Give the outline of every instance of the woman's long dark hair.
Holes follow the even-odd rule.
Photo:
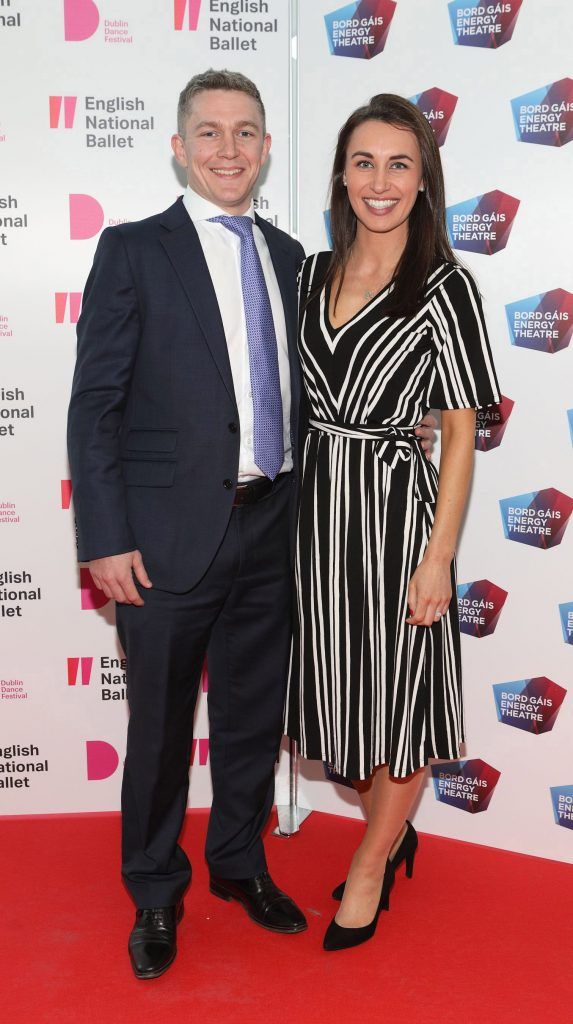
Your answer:
[[[395,127],[409,130],[415,135],[420,149],[425,190],[419,193],[409,216],[407,243],[393,276],[393,286],[383,307],[388,315],[406,315],[416,310],[420,304],[428,276],[440,261],[457,262],[448,239],[446,224],[444,182],[439,149],[428,121],[413,103],[395,94],[384,93],[376,95],[365,105],[352,113],[339,132],[330,184],[330,221],[333,251],[325,282],[332,283],[338,276],[338,283],[335,304],[339,296],[357,228],[357,219],[349,200],[343,179],[348,144],[353,131],[366,121],[376,120]]]

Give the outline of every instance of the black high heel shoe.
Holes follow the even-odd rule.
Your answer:
[[[395,871],[404,860],[406,863],[405,871],[408,878],[412,878],[413,874],[414,861],[418,845],[418,836],[414,827],[410,821],[406,821],[406,831],[402,840],[393,858],[389,861],[393,866]],[[346,882],[342,882],[332,891],[332,898],[337,901],[341,901],[343,896]],[[387,907],[383,907],[383,909],[389,909],[389,902]]]
[[[381,911],[389,909],[389,896],[394,880],[395,871],[392,861],[388,860],[386,866],[380,900],[373,920],[365,926],[349,928],[341,926],[333,919],[329,925],[324,937],[323,945],[324,951],[336,951],[357,946],[369,940],[374,936]]]

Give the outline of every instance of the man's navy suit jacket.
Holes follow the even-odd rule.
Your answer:
[[[78,323],[78,354],[69,413],[68,437],[80,561],[85,561],[138,549],[154,586],[177,593],[190,589],[207,570],[223,538],[230,517],[238,471],[240,439],[238,413],[225,335],[216,296],[196,230],[180,198],[164,214],[108,229],[101,236],[85,290],[82,313]],[[299,446],[301,383],[297,346],[297,271],[305,255],[299,243],[257,216],[256,221],[267,242],[282,297],[287,330],[292,394],[291,425],[295,471],[293,478],[293,525]]]

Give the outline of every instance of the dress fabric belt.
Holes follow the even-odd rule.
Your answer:
[[[420,443],[415,434],[415,427],[401,427],[386,425],[378,427],[360,424],[354,425],[342,425],[324,421],[310,419],[309,424],[310,430],[316,430],[327,435],[366,442],[373,442],[374,454],[394,470],[400,461],[409,462],[413,460],[413,478],[416,499],[434,503],[437,497],[438,474],[434,465],[426,459]]]

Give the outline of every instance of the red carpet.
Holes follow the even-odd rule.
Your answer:
[[[359,949],[326,955],[321,949],[322,935],[335,908],[329,890],[343,878],[351,850],[362,830],[358,822],[315,813],[292,839],[266,838],[270,869],[277,882],[295,896],[310,921],[306,934],[282,937],[256,927],[237,904],[228,904],[210,895],[202,855],[206,813],[190,813],[184,843],[195,864],[194,880],[179,933],[179,952],[174,966],[159,980],[138,983],[131,974],[125,947],[134,912],[119,880],[119,817],[113,814],[0,820],[2,871],[2,1021],[24,1024],[171,1024],[177,1022],[241,1024],[258,1020],[281,1024],[387,1024],[569,1024],[573,1019],[571,984],[573,958],[572,873],[570,866],[422,835],[412,881],[399,872],[389,914],[382,914],[375,939]]]

